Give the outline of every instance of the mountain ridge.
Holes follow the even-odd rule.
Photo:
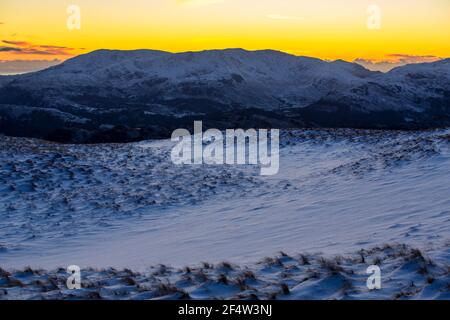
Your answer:
[[[118,142],[167,137],[177,127],[191,127],[194,120],[203,120],[206,127],[228,128],[233,127],[264,127],[287,128],[316,127],[341,127],[387,129],[425,129],[450,125],[450,59],[395,68],[386,74],[368,70],[358,64],[340,60],[324,61],[316,58],[297,56],[274,50],[251,51],[236,48],[232,49],[174,53],[146,49],[126,51],[101,49],[70,59],[59,65],[37,72],[0,79],[0,133],[68,142]]]

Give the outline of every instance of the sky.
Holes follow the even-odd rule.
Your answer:
[[[297,55],[310,56],[328,60],[340,59],[359,62],[369,68],[385,70],[400,64],[433,61],[450,56],[450,0],[444,0],[269,0],[0,0],[0,73],[19,73],[58,63],[74,56],[98,49],[156,49],[174,52],[229,48],[260,49],[274,49]]]

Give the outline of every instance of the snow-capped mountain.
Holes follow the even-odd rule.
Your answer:
[[[37,137],[63,141],[87,142],[136,140],[152,137],[167,137],[174,128],[191,126],[194,120],[204,120],[205,126],[222,128],[235,127],[312,127],[428,128],[450,125],[450,60],[402,67],[385,74],[370,71],[357,64],[340,61],[329,62],[313,58],[295,56],[271,50],[247,51],[240,49],[228,49],[197,52],[173,53],[152,50],[118,51],[101,50],[73,58],[60,65],[35,73],[0,78],[0,132],[12,135]]]

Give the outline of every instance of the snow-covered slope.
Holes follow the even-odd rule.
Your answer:
[[[286,131],[281,134],[280,173],[272,177],[260,177],[258,168],[251,166],[175,166],[170,161],[171,141],[146,141],[132,144],[82,145],[63,145],[30,139],[0,137],[0,268],[0,295],[0,299],[11,297],[69,297],[73,292],[63,291],[65,270],[48,272],[35,270],[42,267],[52,270],[74,264],[83,267],[87,287],[76,294],[86,298],[119,298],[137,298],[178,297],[184,292],[195,298],[272,298],[274,293],[277,298],[448,298],[449,267],[450,203],[449,196],[450,130],[419,132],[339,130]],[[384,290],[370,293],[365,286],[366,270],[370,264],[381,264]],[[128,268],[135,271],[93,270],[88,268]],[[225,270],[222,261],[229,261],[234,268]],[[213,263],[213,267],[199,266],[202,261]],[[280,251],[286,252],[281,257],[263,259],[276,255]],[[245,276],[245,271],[251,271],[256,278]],[[174,267],[153,267],[160,263]],[[299,252],[310,261],[307,265]],[[189,264],[190,269],[177,270]],[[30,265],[34,269],[20,269]]]
[[[0,299],[20,300],[25,299],[72,299],[94,300],[101,299],[124,300],[130,299],[135,300],[213,299],[254,300],[311,300],[340,299],[355,300],[390,299],[450,300],[450,275],[449,264],[438,257],[429,258],[428,253],[407,246],[394,244],[362,250],[351,254],[332,256],[323,256],[316,254],[301,254],[289,255],[283,252],[273,257],[267,257],[256,263],[244,265],[239,265],[227,262],[194,264],[179,269],[164,265],[152,266],[142,273],[126,268],[118,270],[113,268],[97,269],[89,268],[82,269],[82,288],[78,290],[67,290],[67,271],[63,268],[51,271],[28,267],[18,270],[4,270],[0,268]],[[380,290],[369,290],[367,286],[367,266],[370,264],[378,265],[382,270],[382,286]],[[442,251],[442,257],[450,252],[448,244]]]
[[[25,266],[28,262],[44,266],[58,265],[74,254],[79,264],[86,266],[136,266],[161,262],[180,264],[205,260],[236,259],[241,262],[277,252],[321,251],[336,253],[389,242],[403,242],[421,248],[445,242],[450,234],[448,186],[450,160],[448,131],[408,133],[392,132],[362,132],[349,130],[285,132],[281,138],[280,173],[274,177],[260,178],[258,168],[242,166],[174,166],[170,160],[171,141],[155,141],[120,145],[72,146],[9,138],[1,138],[0,211],[4,213],[0,222],[2,245],[7,252],[1,257],[5,265]],[[90,237],[100,231],[102,242]],[[66,242],[71,252],[65,250]]]
[[[134,140],[157,136],[155,132],[163,136],[194,118],[209,122],[209,126],[223,128],[230,124],[237,126],[273,126],[285,128],[316,126],[378,128],[425,128],[449,125],[450,67],[449,60],[398,68],[386,74],[369,71],[357,64],[340,61],[329,62],[312,58],[295,56],[271,50],[247,51],[240,49],[228,49],[176,54],[152,50],[120,51],[100,50],[71,59],[60,65],[35,73],[11,77],[0,82],[0,114],[3,122],[0,129],[7,134],[56,139],[63,136],[63,141],[99,141],[132,140],[125,132],[120,139],[117,131],[105,133],[98,129],[102,125],[137,128],[141,131]],[[51,114],[43,120],[32,117],[11,120],[7,111],[3,110],[2,105],[11,105],[57,109],[90,120],[82,125]],[[34,129],[22,132],[13,128],[24,124]]]
[[[373,80],[363,85],[352,88],[349,96],[350,100],[362,99],[362,101],[358,103],[367,110],[408,110],[426,113],[435,111],[440,108],[448,111],[450,104],[449,100],[450,96],[450,59],[446,59],[438,62],[418,64],[413,64],[396,68],[386,74],[378,74]]]

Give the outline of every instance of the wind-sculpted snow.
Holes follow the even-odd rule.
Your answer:
[[[449,129],[414,132],[338,129],[282,131],[280,137],[280,173],[271,177],[263,177],[256,166],[175,166],[170,161],[172,142],[165,140],[125,144],[66,145],[25,138],[0,137],[0,267],[7,271],[0,274],[0,299],[21,295],[27,298],[187,298],[364,298],[448,298],[448,248],[450,229],[449,169],[450,165],[450,133]],[[73,264],[83,267],[88,287],[77,293],[63,291],[62,282],[65,271],[32,271],[41,267],[50,270]],[[382,270],[390,280],[387,291],[369,292],[363,288],[365,268],[378,258],[382,260]],[[311,266],[299,264],[298,252],[310,252]],[[207,273],[202,281],[177,269],[190,264],[192,274]],[[271,259],[273,267],[255,262],[285,251],[285,256]],[[221,261],[230,261],[234,270],[226,273],[216,265]],[[160,277],[151,274],[159,268],[147,268],[165,263],[167,272]],[[353,253],[365,248],[366,259],[357,264]],[[248,269],[257,277],[253,284],[242,278]],[[210,270],[195,265],[207,260],[216,266]],[[386,244],[401,243],[405,246],[368,250]],[[425,260],[408,246],[419,249],[435,263]],[[21,270],[28,265],[34,269]],[[117,271],[126,268],[134,271]]]
[[[445,146],[450,136],[446,135],[437,135],[433,132],[418,134],[405,133],[400,131],[387,133],[383,131],[360,130],[356,136],[352,130],[334,130],[330,131],[319,131],[319,135],[314,131],[292,131],[287,134],[290,138],[288,144],[292,145],[291,137],[295,137],[294,144],[301,142],[309,144],[314,143],[316,144],[327,145],[339,143],[351,143],[356,149],[349,153],[349,160],[342,164],[332,168],[331,172],[335,174],[348,175],[361,175],[378,170],[378,171],[389,170],[394,167],[403,165],[410,162],[425,160],[429,158],[440,154],[440,147]],[[357,158],[353,157],[355,153],[359,154]]]
[[[117,270],[113,268],[97,270],[93,268],[82,270],[82,288],[78,290],[68,290],[66,285],[67,273],[65,269],[47,271],[28,267],[22,270],[0,270],[0,299],[54,299],[87,300],[114,299],[156,300],[221,299],[257,300],[276,299],[283,300],[300,299],[304,300],[337,299],[450,299],[450,265],[441,261],[433,261],[419,250],[403,245],[385,245],[344,256],[325,257],[315,254],[297,254],[291,256],[283,252],[274,257],[268,257],[258,263],[245,266],[241,266],[226,262],[214,264],[206,263],[177,269],[163,265],[154,266],[143,272],[136,272],[129,269]],[[369,290],[366,285],[368,275],[365,270],[370,263],[383,269],[383,282],[380,290]],[[448,244],[443,250],[449,251]]]
[[[161,208],[169,208],[173,206],[194,205],[217,194],[225,200],[243,194],[243,190],[254,188],[260,182],[237,167],[221,168],[210,166],[195,166],[178,167],[172,164],[170,157],[171,143],[167,141],[132,144],[120,144],[81,146],[61,145],[34,140],[0,137],[0,208],[3,213],[0,225],[3,235],[2,239],[20,243],[29,239],[39,238],[54,239],[69,236],[76,231],[85,233],[97,228],[113,226],[117,220],[134,217],[157,215]]]

